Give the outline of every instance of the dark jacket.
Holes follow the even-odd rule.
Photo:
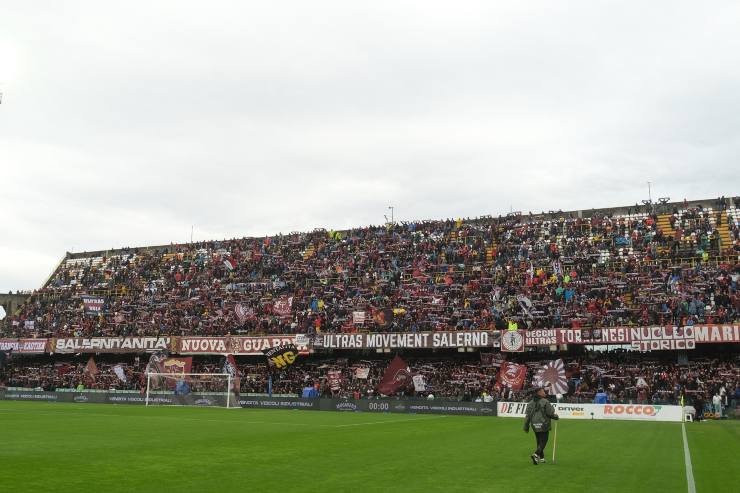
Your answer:
[[[551,419],[560,419],[555,413],[554,408],[546,398],[536,397],[528,404],[526,411],[526,416],[524,426],[524,431],[528,433],[530,425],[535,432],[542,432],[549,431],[551,427]]]

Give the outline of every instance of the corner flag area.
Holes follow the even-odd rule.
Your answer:
[[[529,459],[533,446],[533,436],[522,431],[522,420],[474,417],[263,410],[230,410],[218,409],[31,403],[0,402],[2,485],[4,491],[65,492],[90,490],[112,492],[232,492],[278,490],[300,492],[539,492],[546,490],[565,492],[689,492],[681,423],[560,420],[556,462],[533,466]],[[740,451],[740,421],[685,423],[696,492],[730,491],[740,480],[737,458]]]

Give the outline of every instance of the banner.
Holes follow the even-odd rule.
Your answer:
[[[411,374],[407,364],[400,356],[395,356],[386,370],[382,379],[377,388],[380,393],[384,395],[392,395],[408,386],[411,381]]]
[[[0,339],[0,351],[6,352],[11,351],[15,353],[45,353],[48,339]]]
[[[331,390],[336,391],[340,389],[343,378],[342,377],[342,372],[339,370],[331,370],[327,372],[327,382]]]
[[[481,352],[480,355],[481,362],[481,366],[488,367],[500,367],[502,362],[505,360],[505,355],[498,353],[487,353]]]
[[[525,331],[521,330],[510,330],[512,331],[507,331],[501,335],[501,341],[500,343],[502,352],[523,352],[525,349]]]
[[[366,317],[365,312],[363,311],[353,311],[352,316],[353,324],[358,325],[362,325],[365,323]]]
[[[321,334],[316,337],[321,339],[320,345],[325,348],[342,349],[365,349],[384,348],[388,349],[415,348],[441,349],[446,348],[473,347],[498,347],[500,334],[486,331],[460,331],[458,332],[373,333],[345,334]]]
[[[697,325],[681,327],[668,326],[638,327],[619,327],[584,329],[539,329],[526,331],[525,342],[526,346],[544,346],[566,344],[576,344],[601,345],[605,344],[624,345],[630,345],[634,348],[642,351],[661,350],[694,349],[696,344],[713,343],[733,343],[740,342],[740,325]]]
[[[180,374],[191,373],[192,363],[192,357],[166,357],[161,363],[162,373],[176,374]]]
[[[555,412],[560,418],[567,419],[624,420],[659,421],[673,421],[678,422],[682,421],[682,407],[673,405],[610,404],[586,404],[554,403]],[[497,415],[505,417],[525,417],[527,402],[497,402]]]
[[[167,335],[162,337],[127,337],[109,338],[105,337],[83,338],[63,338],[51,339],[50,350],[51,353],[124,353],[151,352],[163,350],[168,350],[173,339]]]
[[[549,395],[566,394],[568,390],[567,382],[564,365],[562,359],[558,359],[551,361],[546,361],[538,371],[534,378],[533,382],[535,386],[543,387]]]
[[[413,376],[412,380],[414,385],[414,388],[416,392],[422,392],[426,391],[426,389],[425,380],[423,375],[418,374]]]
[[[0,350],[26,353],[133,353],[169,351],[181,354],[207,354],[262,355],[265,349],[293,343],[301,354],[307,354],[313,348],[342,349],[400,349],[501,348],[501,352],[522,351],[528,347],[568,344],[585,345],[626,345],[641,351],[692,349],[698,344],[740,343],[740,325],[703,325],[687,327],[619,327],[599,329],[546,329],[507,331],[498,331],[415,332],[395,333],[361,333],[347,334],[337,333],[312,335],[298,334],[269,336],[195,337],[111,337],[28,339],[0,339]],[[499,356],[482,356],[482,364],[497,366]]]
[[[465,403],[441,400],[418,402],[420,401],[369,399],[354,400],[346,399],[330,399],[316,398],[306,399],[294,397],[241,396],[238,400],[241,407],[246,408],[305,410],[318,411],[351,411],[376,413],[427,414],[450,415],[496,416],[496,403]],[[98,403],[144,405],[147,398],[139,392],[59,392],[0,390],[0,400],[14,400],[43,402]],[[225,397],[223,393],[192,393],[188,396],[176,396],[171,393],[150,396],[148,401],[158,404],[172,405],[179,404],[190,404],[212,406],[216,405],[225,406]]]
[[[355,371],[355,378],[360,379],[367,379],[369,375],[370,370],[371,369],[366,367],[362,367],[360,368],[356,368]]]
[[[263,355],[265,350],[282,345],[291,344],[295,345],[301,354],[307,354],[310,340],[303,334],[295,334],[297,335],[253,337],[177,337],[177,354],[222,354],[245,355]]]
[[[105,299],[101,297],[91,296],[82,296],[84,311],[86,315],[98,315],[102,313],[105,302]]]
[[[287,344],[286,345],[274,347],[275,348],[266,349],[263,353],[267,358],[269,363],[279,369],[283,369],[295,363],[298,356],[298,350],[294,344]]]
[[[521,390],[525,382],[527,369],[526,365],[521,365],[508,362],[502,362],[498,375],[498,381],[501,385],[512,388],[514,390]]]
[[[389,327],[392,323],[394,319],[395,314],[393,308],[388,308],[380,310],[379,309],[373,310],[372,315],[373,321],[379,326],[385,328]]]
[[[293,297],[282,296],[274,301],[273,308],[273,312],[277,315],[281,317],[290,317],[292,313],[292,305]]]

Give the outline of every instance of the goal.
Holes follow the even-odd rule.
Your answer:
[[[240,408],[238,389],[234,384],[234,379],[230,373],[146,373],[147,381],[145,404],[149,406],[159,405]]]

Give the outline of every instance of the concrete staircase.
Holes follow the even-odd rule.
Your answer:
[[[721,224],[717,227],[717,231],[720,237],[720,252],[724,251],[732,246],[732,240],[730,232],[726,218],[723,218]],[[717,217],[719,223],[719,218],[722,213],[720,212]]]
[[[310,244],[307,249],[303,252],[303,260],[307,260],[312,257],[315,253],[315,246],[312,244]]]
[[[665,237],[666,236],[673,237],[676,231],[672,227],[670,222],[671,214],[662,214],[658,215],[656,224],[658,228],[662,230]]]

